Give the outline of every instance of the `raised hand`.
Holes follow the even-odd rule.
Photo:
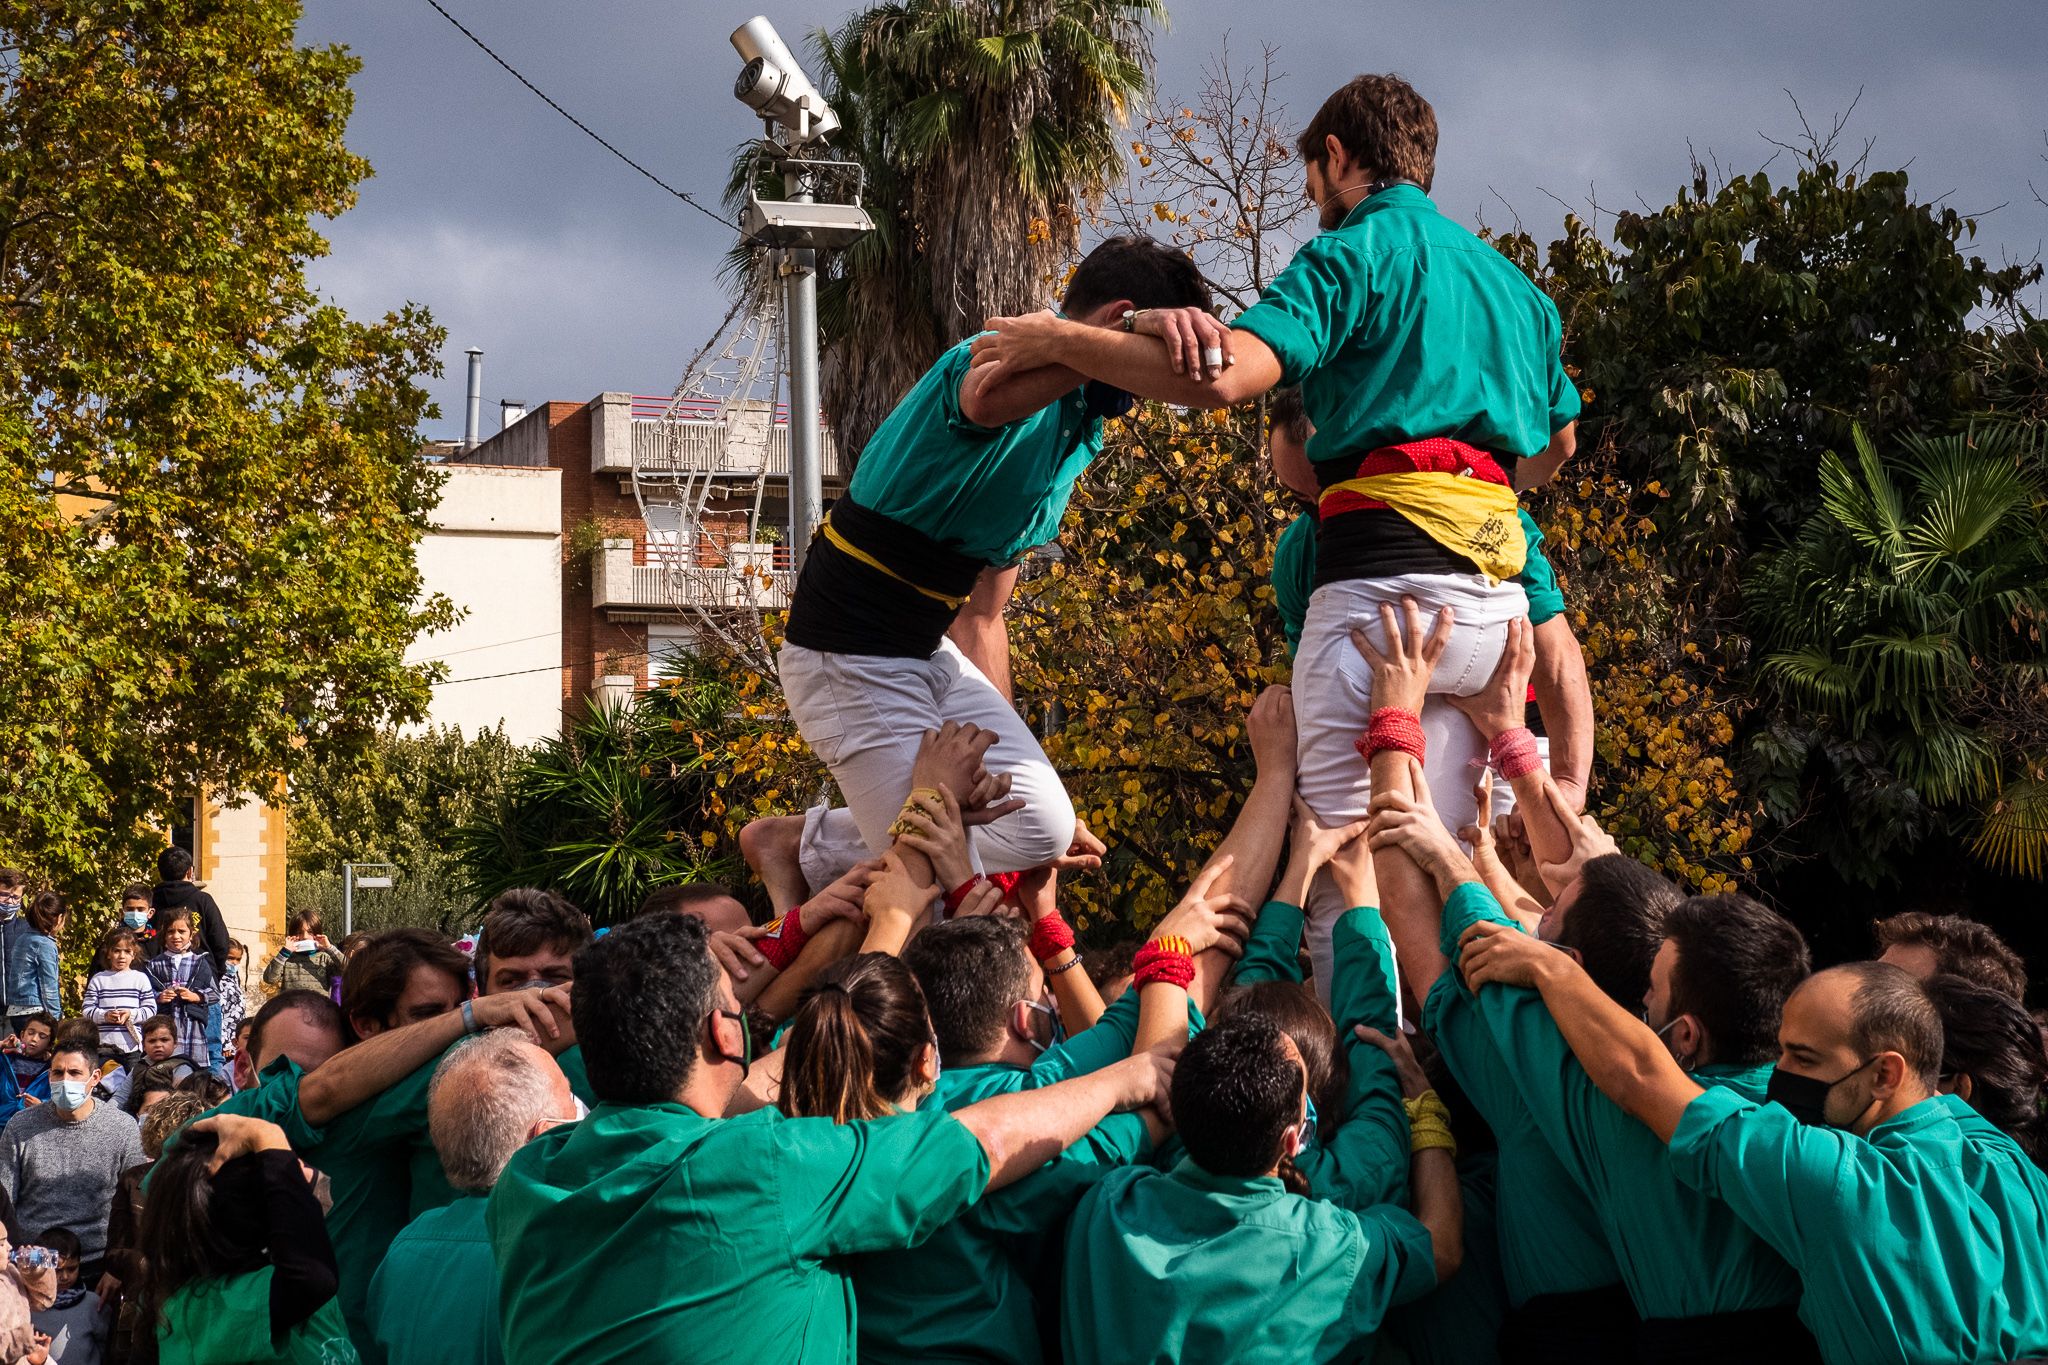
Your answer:
[[[1027,803],[1020,797],[1009,797],[1013,779],[1010,773],[990,773],[984,768],[960,806],[962,823],[969,828],[987,825],[1004,816],[1024,809]]]
[[[940,888],[951,889],[971,879],[974,872],[967,831],[961,817],[961,809],[950,788],[942,784],[934,792],[929,789],[914,789],[896,824],[898,843],[924,854],[930,862]]]
[[[708,946],[711,953],[734,983],[746,982],[753,970],[769,967],[768,959],[752,946],[753,940],[763,937],[768,931],[768,926],[748,926],[738,930],[713,932],[709,937]]]
[[[1547,777],[1544,783],[1544,798],[1570,837],[1570,852],[1563,862],[1539,862],[1539,873],[1554,897],[1579,878],[1586,863],[1602,856],[1619,853],[1619,847],[1592,816],[1573,813],[1567,796]]]
[[[218,1140],[216,1152],[209,1165],[209,1172],[216,1172],[227,1162],[243,1155],[266,1150],[289,1150],[289,1143],[280,1127],[273,1123],[247,1116],[216,1113],[210,1117],[200,1119],[189,1125],[188,1131],[194,1133],[206,1132],[214,1134]]]
[[[1155,1108],[1163,1118],[1170,1117],[1169,1108],[1170,1087],[1178,1054],[1186,1044],[1184,1038],[1130,1056],[1104,1069],[1118,1081],[1119,1094],[1116,1108],[1119,1113],[1150,1107]]]
[[[1398,615],[1392,603],[1380,604],[1381,627],[1386,641],[1384,649],[1375,645],[1365,630],[1355,627],[1349,632],[1353,645],[1373,668],[1372,709],[1397,708],[1419,715],[1436,665],[1447,647],[1456,616],[1450,607],[1439,608],[1426,637],[1420,609],[1413,599],[1403,597]]]
[[[1291,691],[1287,686],[1277,684],[1268,687],[1259,694],[1247,716],[1247,731],[1259,774],[1292,776],[1297,768],[1297,726]]]
[[[971,364],[976,367],[1000,364],[1004,372],[1012,374],[1058,363],[1061,356],[1062,331],[1070,324],[1052,311],[1046,310],[1012,317],[993,317],[986,320],[986,331],[973,342]]]
[[[1464,713],[1489,743],[1500,733],[1526,725],[1528,688],[1535,661],[1534,633],[1526,618],[1509,622],[1503,653],[1487,683],[1476,693],[1468,697],[1452,695],[1447,698],[1452,705]]]
[[[1087,828],[1084,822],[1077,818],[1073,840],[1065,855],[1055,860],[1051,866],[1058,872],[1071,872],[1099,869],[1107,845]]]
[[[914,761],[910,784],[913,790],[946,787],[956,792],[973,792],[985,770],[984,758],[988,749],[997,742],[996,732],[949,720],[933,731],[925,732]]]
[[[865,919],[865,893],[884,870],[885,860],[877,858],[858,862],[838,879],[802,904],[802,921],[807,933],[814,932],[824,924],[839,918],[859,922]]]
[[[1192,956],[1216,947],[1234,958],[1242,955],[1242,946],[1252,927],[1252,909],[1243,897],[1213,890],[1235,860],[1226,854],[1201,871],[1180,902],[1159,922],[1151,937],[1155,940],[1176,935],[1188,941]]]
[[[1561,968],[1568,958],[1564,952],[1528,933],[1494,920],[1471,925],[1460,938],[1459,965],[1469,988],[1476,991],[1485,983],[1537,988],[1547,973]]]
[[[1358,1025],[1353,1028],[1355,1036],[1387,1053],[1395,1066],[1398,1082],[1404,1098],[1414,1099],[1433,1088],[1425,1072],[1417,1060],[1410,1044],[1405,1036],[1400,1034],[1388,1035],[1366,1025]]]

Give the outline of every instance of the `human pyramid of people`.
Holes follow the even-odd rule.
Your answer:
[[[1329,97],[1299,142],[1322,228],[1254,306],[1224,326],[1187,257],[1143,238],[1105,241],[1076,268],[1059,312],[1004,319],[942,356],[877,432],[804,562],[779,663],[787,704],[847,804],[755,823],[742,840],[779,917],[759,928],[718,887],[669,888],[609,933],[545,889],[499,897],[470,958],[421,930],[379,934],[348,955],[336,1003],[315,979],[276,993],[249,1022],[229,1099],[161,1140],[128,1261],[136,1347],[171,1361],[1096,1361],[1999,1362],[2048,1357],[2048,1062],[2017,958],[1979,924],[1915,913],[1881,923],[1882,958],[1814,972],[1796,927],[1742,895],[1691,897],[1626,855],[1583,813],[1594,722],[1582,661],[1536,529],[1516,501],[1571,456],[1578,405],[1553,305],[1510,262],[1431,206],[1435,115],[1399,78],[1361,76]],[[1023,553],[1056,537],[1075,480],[1135,398],[1220,408],[1274,392],[1274,472],[1311,506],[1283,535],[1273,583],[1297,666],[1245,718],[1257,781],[1182,900],[1124,960],[1078,952],[1057,887],[1103,855],[1011,700],[1004,612]],[[85,1066],[93,1040],[59,1037],[50,1074]],[[326,1214],[299,1161],[324,1175]]]

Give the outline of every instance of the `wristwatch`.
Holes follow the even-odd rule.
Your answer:
[[[1122,328],[1126,333],[1134,332],[1135,319],[1139,313],[1146,310],[1136,310],[1126,309],[1121,316]]]
[[[479,1026],[475,1017],[473,1000],[464,1000],[460,1008],[465,1034],[473,1035],[480,1031]]]

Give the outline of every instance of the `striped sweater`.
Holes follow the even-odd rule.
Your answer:
[[[89,979],[84,993],[82,1015],[98,1024],[101,1047],[122,1053],[141,1051],[141,1025],[156,1013],[155,997],[157,988],[146,973],[132,968],[123,972],[104,971],[96,973]],[[105,1021],[108,1012],[129,1010],[128,1024],[110,1024]]]

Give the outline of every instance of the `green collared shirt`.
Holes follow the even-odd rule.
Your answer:
[[[1046,1358],[1040,1327],[1052,1304],[1040,1302],[1039,1289],[1058,1282],[1058,1232],[1084,1193],[1108,1171],[1145,1157],[1152,1147],[1143,1120],[1138,1114],[1112,1114],[1041,1170],[984,1198],[917,1247],[850,1259],[849,1266],[860,1311],[859,1356],[865,1362],[899,1362],[970,1358],[1034,1365]],[[991,1062],[942,1067],[933,1099],[949,1113],[996,1096],[1036,1088],[1097,1070],[1130,1054],[1137,1026],[1137,992],[1131,989],[1110,1006],[1094,1026],[1047,1050],[1031,1068]]]
[[[1301,634],[1314,588],[1317,547],[1317,515],[1312,509],[1295,516],[1276,541],[1271,576],[1276,609],[1279,613],[1290,659],[1298,652]],[[1527,547],[1523,571],[1514,580],[1523,586],[1529,603],[1528,618],[1532,626],[1540,625],[1561,613],[1565,605],[1554,569],[1541,549],[1545,536],[1528,512],[1518,509]]]
[[[1322,1125],[1316,1139],[1294,1161],[1316,1197],[1359,1212],[1379,1204],[1400,1204],[1407,1200],[1411,1134],[1393,1061],[1383,1050],[1356,1037],[1354,1027],[1364,1025],[1391,1036],[1398,1030],[1398,977],[1390,935],[1376,907],[1356,907],[1339,917],[1332,936],[1331,1012],[1350,1067],[1350,1084],[1339,1123]],[[1301,984],[1298,950],[1305,918],[1299,908],[1274,900],[1262,909],[1232,979],[1238,986],[1278,980]]]
[[[182,1286],[164,1301],[157,1331],[158,1365],[354,1365],[358,1361],[334,1299],[329,1299],[278,1339],[272,1337],[270,1306],[273,1267],[232,1276],[208,1278]]]
[[[1077,387],[1040,411],[996,429],[969,422],[960,409],[959,390],[971,363],[971,338],[948,350],[904,397],[867,442],[847,493],[857,504],[901,522],[958,552],[997,567],[1017,562],[1029,549],[1056,539],[1075,481],[1101,451],[1103,422],[1087,413],[1083,387]]]
[[[1500,1147],[1496,1209],[1502,1269],[1512,1305],[1520,1306],[1536,1295],[1587,1291],[1620,1283],[1620,1270],[1591,1202],[1552,1147],[1524,1099],[1520,1079],[1503,1058],[1474,999],[1452,967],[1434,984],[1424,1004],[1423,1022],[1461,1086],[1494,1131]],[[1490,894],[1476,882],[1459,886],[1445,904],[1442,921],[1445,952],[1455,963],[1458,936],[1474,922],[1504,917]]]
[[[1548,1145],[1590,1201],[1641,1317],[1674,1319],[1790,1305],[1799,1299],[1800,1280],[1789,1264],[1726,1205],[1679,1182],[1661,1140],[1602,1094],[1570,1051],[1539,993],[1498,985],[1478,992],[1473,1006]],[[1748,1101],[1761,1103],[1772,1067],[1702,1067],[1693,1078],[1704,1087],[1720,1087]],[[1475,884],[1462,899],[1459,932],[1480,918],[1506,920],[1488,892]]]
[[[938,1107],[872,1121],[838,1124],[823,1118],[790,1119],[769,1108],[728,1120],[710,1120],[679,1104],[606,1105],[580,1122],[543,1133],[516,1152],[491,1195],[486,1218],[500,1275],[504,1350],[511,1365],[688,1359],[698,1362],[852,1362],[857,1326],[852,1284],[835,1258],[914,1246],[979,1199],[990,1176],[980,1141]]]
[[[424,1213],[407,1226],[392,1243],[372,1281],[367,1315],[374,1335],[392,1365],[502,1365],[504,1358],[500,1336],[498,1276],[485,1223],[487,1194],[466,1191],[451,1204]]]
[[[1385,1205],[1355,1213],[1329,1202],[1290,1194],[1277,1178],[1212,1176],[1187,1158],[1167,1173],[1137,1166],[1109,1172],[1082,1201],[1068,1232],[1061,1335],[1068,1365],[1129,1365],[1190,1361],[1321,1361],[1364,1354],[1390,1306],[1416,1298],[1435,1284],[1430,1234],[1407,1210]]]
[[[1755,1103],[1726,1088],[1712,1088],[1689,1103],[1672,1138],[1668,1157],[1678,1181],[1725,1202],[1797,1269],[1805,1285],[1799,1313],[1831,1365],[1966,1365],[2048,1353],[2048,1179],[2011,1140],[1955,1096],[1935,1095],[1871,1130],[1867,1137],[1801,1123],[1780,1105]]]
[[[1494,452],[1525,458],[1543,452],[1555,432],[1579,415],[1581,398],[1561,363],[1561,325],[1555,305],[1508,258],[1445,216],[1419,188],[1401,184],[1366,198],[1340,224],[1305,243],[1256,303],[1231,324],[1261,338],[1281,362],[1282,384],[1299,384],[1314,431],[1306,451],[1311,461],[1362,455],[1381,446],[1434,437],[1451,437]]]

